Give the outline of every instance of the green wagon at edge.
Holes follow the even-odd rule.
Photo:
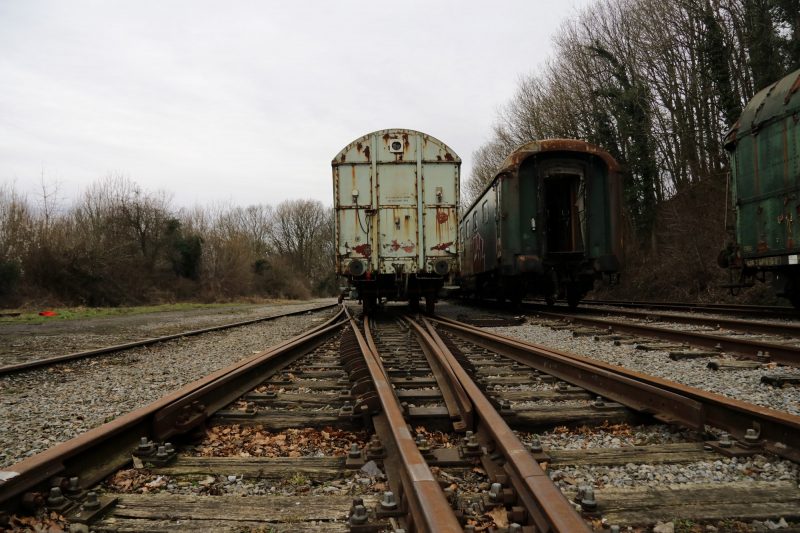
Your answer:
[[[733,280],[732,287],[750,286],[756,278],[764,282],[767,272],[771,274],[779,296],[787,298],[800,310],[800,69],[758,92],[745,108],[738,121],[726,135],[725,144],[731,155],[732,201],[736,215],[735,242],[720,254],[720,266],[730,268],[739,278]]]

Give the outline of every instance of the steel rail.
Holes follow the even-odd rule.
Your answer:
[[[800,323],[780,323],[701,316],[649,311],[636,311],[624,309],[591,309],[579,308],[563,314],[564,318],[571,319],[577,316],[594,315],[606,313],[611,315],[631,318],[652,319],[696,325],[719,326],[730,330],[751,333],[760,333],[791,336],[800,338]],[[538,308],[534,312],[539,313]],[[545,311],[551,313],[554,311]]]
[[[220,325],[163,336],[144,339],[137,341],[77,352],[63,355],[44,358],[10,365],[0,366],[0,375],[4,375],[84,358],[118,352],[184,337],[194,336],[206,333],[239,327],[284,317],[297,315],[329,308],[339,305],[334,303],[297,311]]]
[[[400,463],[404,501],[408,502],[407,519],[413,526],[413,530],[421,533],[430,532],[463,532],[462,528],[436,479],[422,456],[403,416],[403,412],[378,354],[366,339],[372,337],[368,322],[364,324],[364,335],[360,330],[354,319],[349,316],[349,321],[365,361],[382,408],[382,415],[386,417],[391,438],[397,451]]]
[[[454,430],[458,432],[474,429],[473,405],[449,362],[441,358],[438,352],[447,349],[438,337],[438,335],[434,338],[431,333],[407,316],[405,316],[406,323],[415,331],[424,355],[428,362],[446,405],[454,426]]]
[[[490,333],[450,319],[438,317],[431,321],[470,341],[520,362],[623,404],[635,410],[647,412],[664,421],[681,424],[701,430],[707,425],[726,431],[743,443],[747,429],[754,429],[758,436],[758,443],[771,452],[796,462],[800,460],[800,417],[772,409],[759,406],[589,358],[504,336]],[[670,396],[676,400],[672,402],[651,401],[651,394]],[[564,372],[562,365],[581,370],[574,373]]]
[[[250,356],[187,385],[146,406],[131,412],[11,466],[0,469],[8,479],[0,485],[0,509],[15,508],[24,494],[41,485],[53,476],[78,476],[83,487],[94,485],[129,462],[133,451],[141,437],[160,438],[188,431],[200,423],[216,409],[222,408],[218,401],[223,397],[237,397],[246,392],[257,375],[260,379],[287,365],[331,337],[346,324],[342,310],[334,317],[304,333],[282,342],[266,350]],[[169,415],[177,411],[182,413],[187,401],[195,416],[172,428],[162,423],[158,434],[158,421],[173,420]]]
[[[771,306],[740,304],[687,303],[671,302],[629,301],[597,300],[583,300],[580,305],[599,305],[625,307],[639,307],[669,310],[688,310],[700,312],[719,313],[724,313],[751,316],[755,313],[777,317],[800,318],[800,311],[788,306]]]
[[[576,511],[574,505],[567,500],[501,416],[451,352],[428,320],[422,317],[422,322],[436,349],[432,351],[442,364],[450,369],[449,375],[453,376],[464,390],[473,406],[480,431],[484,431],[491,437],[491,441],[501,450],[506,462],[505,469],[508,473],[520,501],[528,512],[528,517],[536,527],[536,531],[549,532],[572,532],[591,531],[585,521]]]
[[[678,342],[687,342],[691,344],[735,353],[748,357],[756,357],[759,352],[769,352],[769,356],[773,361],[792,366],[800,366],[800,347],[773,343],[686,331],[672,330],[666,328],[636,324],[569,314],[546,312],[539,312],[539,316],[562,319],[567,318],[579,324],[609,328],[613,331],[630,333],[663,339]]]

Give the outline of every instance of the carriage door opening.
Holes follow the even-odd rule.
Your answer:
[[[555,253],[583,252],[584,246],[583,239],[585,219],[583,185],[582,173],[560,173],[549,173],[545,174],[543,196],[544,204],[547,241],[547,253]]]

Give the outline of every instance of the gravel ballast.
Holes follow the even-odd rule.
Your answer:
[[[320,312],[281,318],[248,326],[179,339],[164,343],[123,352],[0,377],[0,459],[0,466],[5,467],[38,453],[133,410],[144,406],[188,383],[313,327],[332,315],[333,309]],[[296,310],[296,306],[274,306],[274,315]]]
[[[800,387],[789,385],[779,388],[762,383],[761,377],[775,372],[800,376],[800,368],[770,365],[755,369],[743,369],[715,371],[707,368],[710,358],[687,359],[675,361],[669,358],[669,352],[657,350],[640,350],[631,344],[614,345],[613,341],[595,340],[590,336],[573,337],[571,330],[555,330],[545,325],[536,324],[536,317],[528,317],[529,322],[518,326],[485,328],[487,331],[587,357],[680,383],[747,402],[800,416]],[[436,308],[442,315],[458,319],[458,316],[486,316],[486,311],[474,308],[449,304]],[[680,329],[681,325],[675,324],[675,329]]]

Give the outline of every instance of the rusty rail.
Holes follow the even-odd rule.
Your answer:
[[[570,314],[539,312],[539,316],[550,318],[562,318],[571,320],[578,324],[606,328],[619,332],[630,333],[678,342],[685,342],[699,346],[719,349],[749,357],[755,357],[760,352],[769,352],[770,358],[776,362],[792,366],[800,366],[800,347],[745,339],[739,339],[690,331],[679,331],[640,324],[627,323]]]
[[[479,431],[487,434],[492,445],[500,449],[507,462],[504,467],[509,476],[518,498],[527,511],[527,517],[535,525],[536,531],[571,532],[591,531],[586,523],[576,511],[573,505],[567,500],[512,430],[453,355],[430,323],[424,317],[422,321],[428,334],[435,344],[435,354],[441,365],[448,368],[449,372],[463,389],[474,407]]]
[[[4,375],[37,368],[63,362],[123,351],[139,347],[146,346],[183,337],[195,336],[201,334],[244,326],[284,317],[297,315],[329,308],[339,304],[328,304],[317,307],[276,315],[220,325],[163,336],[150,338],[121,344],[56,356],[10,365],[0,366],[0,375]]]
[[[386,419],[386,424],[379,427],[388,431],[398,455],[403,491],[402,500],[407,502],[407,519],[413,526],[411,530],[421,532],[461,532],[462,529],[439,484],[422,456],[403,416],[403,412],[392,385],[376,351],[374,343],[370,346],[366,339],[372,337],[368,323],[365,323],[365,334],[361,333],[354,319],[350,318],[350,325],[355,334],[382,408],[382,414]]]
[[[608,314],[616,316],[643,319],[654,319],[667,322],[669,321],[686,324],[712,326],[719,326],[730,330],[751,333],[762,333],[776,335],[784,335],[792,337],[800,337],[800,323],[780,323],[701,316],[648,311],[635,311],[623,309],[593,309],[579,308],[566,313],[547,311],[541,314],[558,314],[568,320],[587,315]],[[540,315],[539,309],[533,311]]]
[[[441,358],[439,354],[447,349],[438,335],[434,335],[406,316],[406,322],[416,333],[423,352],[429,364],[453,423],[454,431],[461,432],[468,430],[474,430],[474,421],[473,406],[463,386],[458,379],[449,361]]]
[[[696,312],[720,313],[749,316],[756,314],[778,318],[800,318],[800,312],[789,306],[773,306],[737,304],[691,303],[669,302],[630,301],[596,300],[582,300],[581,305],[599,305],[623,307],[633,307],[668,310],[678,310]]]
[[[0,484],[0,509],[11,510],[16,508],[25,493],[33,490],[54,476],[79,476],[83,486],[91,486],[131,461],[131,452],[143,435],[158,440],[188,431],[202,422],[215,411],[249,390],[255,382],[287,365],[329,338],[345,324],[344,312],[340,311],[337,315],[309,331],[280,343],[265,351],[255,354],[192,383],[144,407],[127,414],[2,470],[10,479]],[[189,418],[180,418],[187,413]],[[186,405],[191,412],[186,413]]]
[[[748,429],[755,430],[758,443],[771,452],[794,461],[800,461],[800,417],[737,400],[660,378],[640,373],[592,359],[491,333],[445,318],[435,318],[433,322],[479,345],[522,363],[611,399],[638,411],[646,412],[666,422],[676,422],[692,428],[701,429],[706,425],[724,430],[743,442]]]

